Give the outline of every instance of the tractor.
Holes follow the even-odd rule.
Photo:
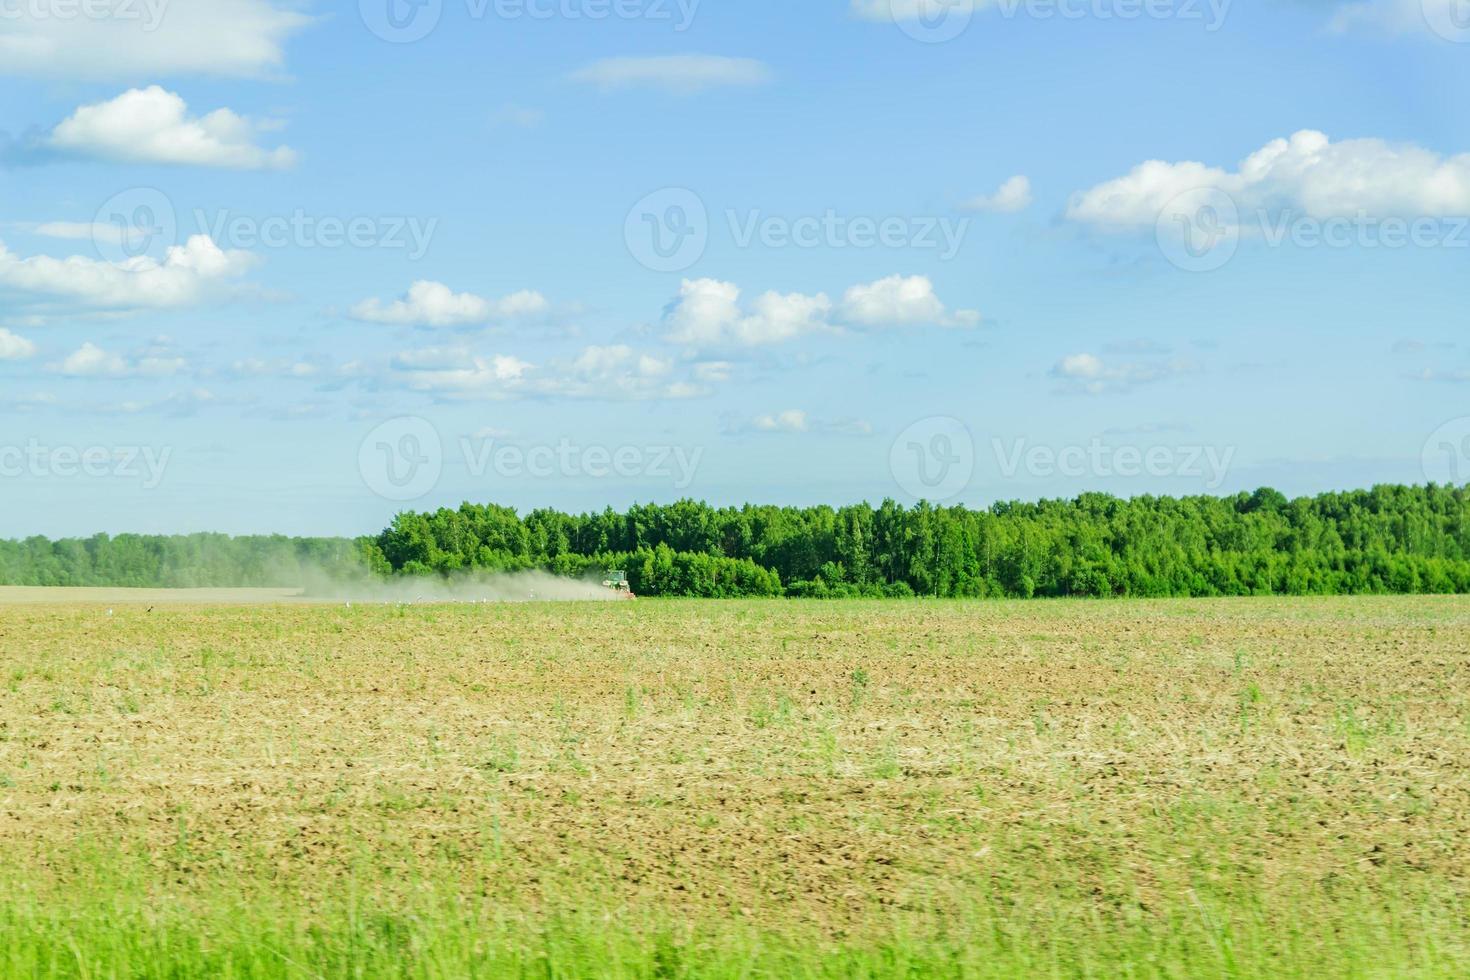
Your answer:
[[[607,578],[602,583],[604,587],[617,593],[619,598],[630,600],[637,599],[632,591],[628,577],[624,570],[609,571]]]

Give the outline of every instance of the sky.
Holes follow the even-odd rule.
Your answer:
[[[0,0],[0,536],[213,532],[373,534],[399,511],[477,502],[583,511],[681,499],[808,505],[892,499],[973,506],[1080,494],[1226,494],[1268,485],[1292,495],[1393,483],[1470,482],[1470,113],[1470,0],[360,0]]]

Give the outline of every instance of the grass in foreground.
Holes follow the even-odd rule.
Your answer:
[[[1470,600],[1355,600],[1095,604],[641,604],[451,608],[324,608],[0,609],[0,976],[772,976],[1458,976],[1470,973],[1469,848],[1470,695],[1464,683]]]

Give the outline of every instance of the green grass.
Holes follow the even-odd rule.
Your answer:
[[[1385,977],[1470,977],[1470,690],[1465,685],[1470,602],[1459,598],[1191,603],[921,604],[684,603],[422,610],[311,608],[0,612],[0,852],[0,978],[458,978]]]
[[[1199,892],[1179,896],[1163,914],[1130,909],[1079,915],[1075,904],[1032,897],[1023,917],[1001,894],[963,915],[900,927],[881,937],[826,938],[782,933],[740,921],[701,922],[601,911],[596,895],[533,915],[424,884],[413,897],[390,902],[350,896],[307,907],[288,896],[242,898],[221,880],[216,897],[182,904],[150,903],[132,881],[95,882],[84,899],[47,904],[19,889],[8,891],[0,915],[0,974],[9,977],[247,978],[372,977],[678,978],[1025,977],[1463,977],[1470,971],[1464,908],[1425,900],[1375,908],[1370,896],[1302,896],[1311,906],[1293,903],[1270,908],[1237,898],[1224,903]]]

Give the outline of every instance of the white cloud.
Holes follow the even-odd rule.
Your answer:
[[[756,416],[748,422],[741,422],[727,427],[727,432],[736,435],[751,432],[761,434],[786,435],[811,433],[844,436],[872,436],[874,429],[868,422],[852,418],[830,421],[814,418],[802,409],[788,409],[780,412]]]
[[[1361,30],[1398,35],[1432,32],[1450,40],[1470,40],[1470,24],[1466,23],[1462,0],[1362,0],[1343,4],[1335,14],[1331,22],[1331,28],[1339,33]]]
[[[800,433],[808,431],[810,423],[806,412],[794,409],[790,409],[771,415],[758,416],[753,422],[753,427],[759,431],[768,432]]]
[[[735,284],[712,279],[684,280],[679,295],[665,311],[664,324],[667,341],[696,348],[753,347],[779,344],[815,334],[835,332],[842,327],[871,328],[930,325],[943,326],[965,326],[979,323],[979,314],[973,311],[949,311],[936,295],[928,277],[894,276],[847,290],[841,304],[835,305],[824,293],[812,294],[766,292],[758,297],[746,308],[740,303],[741,291]]]
[[[35,355],[37,349],[34,343],[3,328],[0,328],[0,361],[19,360],[27,359]]]
[[[45,141],[50,148],[67,153],[113,161],[189,165],[248,170],[289,168],[296,162],[296,153],[286,146],[268,150],[254,144],[262,127],[224,108],[200,117],[190,117],[184,99],[155,85],[145,89],[132,89],[109,101],[80,107],[56,128]]]
[[[665,323],[669,342],[696,347],[713,347],[729,345],[758,346],[783,342],[810,333],[829,329],[827,321],[833,305],[825,295],[780,294],[770,291],[757,298],[748,313],[739,303],[741,292],[737,285],[710,279],[684,281],[679,298],[666,310]]]
[[[87,307],[122,310],[174,308],[195,305],[250,268],[256,261],[247,251],[223,251],[206,234],[191,237],[184,246],[171,246],[161,262],[145,255],[116,265],[75,255],[62,260],[46,256],[18,257],[0,242],[0,287],[73,301]]]
[[[280,359],[269,360],[257,358],[250,358],[234,362],[231,366],[229,372],[233,377],[242,378],[274,377],[304,380],[314,378],[321,373],[320,366],[309,362]]]
[[[1070,219],[1113,230],[1154,226],[1181,195],[1204,188],[1225,192],[1241,212],[1279,208],[1296,209],[1311,217],[1444,217],[1470,214],[1470,154],[1446,157],[1414,145],[1394,144],[1370,138],[1333,142],[1323,133],[1304,129],[1288,139],[1276,139],[1244,160],[1234,172],[1195,162],[1146,161],[1127,174],[1074,196],[1066,213]]]
[[[963,207],[968,210],[998,213],[1018,213],[1030,207],[1033,201],[1030,179],[1023,175],[1017,175],[1006,180],[993,194],[979,196],[965,203]]]
[[[56,4],[43,16],[35,16],[35,4],[16,4],[0,26],[0,74],[94,81],[133,80],[190,74],[225,76],[257,76],[279,71],[284,62],[284,41],[311,22],[311,18],[283,7],[295,5],[271,0],[89,0],[87,9],[104,11],[106,16],[56,16]]]
[[[955,13],[963,14],[989,5],[993,0],[851,0],[852,13],[861,19],[880,22],[902,22],[926,19],[934,22]]]
[[[845,293],[840,312],[846,323],[871,328],[918,326],[964,327],[977,325],[982,320],[978,311],[968,310],[949,311],[936,294],[932,282],[925,276],[906,277],[895,275],[869,284],[854,286]]]
[[[771,79],[770,69],[763,63],[754,59],[692,54],[667,56],[607,58],[593,63],[573,73],[572,80],[593,84],[605,90],[644,87],[654,88],[682,95],[693,95],[715,87],[762,85]]]
[[[48,222],[28,228],[38,236],[61,240],[77,240],[119,245],[124,244],[125,231],[123,227],[113,225],[69,222]]]
[[[431,348],[399,353],[392,358],[392,369],[402,373],[408,388],[453,399],[476,398],[508,398],[524,390],[533,365],[518,358],[506,355],[483,357],[475,355],[465,348]]]
[[[730,380],[734,371],[734,364],[727,361],[703,361],[693,364],[693,376],[698,381],[708,383],[724,383]]]
[[[1052,369],[1052,375],[1063,383],[1062,390],[1074,393],[1097,395],[1127,391],[1141,385],[1165,380],[1194,372],[1197,368],[1192,363],[1182,360],[1112,364],[1090,353],[1078,353],[1062,358]]]
[[[363,301],[350,309],[350,316],[360,321],[393,325],[443,328],[483,325],[494,321],[541,315],[549,310],[550,304],[539,292],[526,290],[518,292],[497,301],[492,301],[470,293],[454,293],[446,284],[430,281],[414,282],[405,297],[386,304],[375,298]]]
[[[811,297],[795,292],[785,295],[770,291],[758,297],[748,313],[739,304],[740,288],[730,282],[720,282],[715,279],[686,279],[679,292],[679,297],[663,317],[669,341],[694,347],[721,347],[732,344],[748,347],[775,344],[829,329],[828,317],[832,312],[832,302],[821,293]]]
[[[1431,383],[1470,384],[1470,369],[1445,370],[1426,369],[1406,375],[1409,380]]]
[[[509,355],[480,356],[465,348],[432,348],[395,354],[390,365],[409,388],[451,400],[496,400],[534,397],[619,400],[682,399],[708,394],[706,385],[675,377],[674,362],[622,345],[586,347],[570,358],[537,365]]]
[[[73,378],[125,378],[138,377],[157,378],[174,376],[187,369],[186,360],[177,357],[163,356],[158,352],[146,352],[141,356],[130,358],[106,351],[88,342],[52,368],[58,373]]]

